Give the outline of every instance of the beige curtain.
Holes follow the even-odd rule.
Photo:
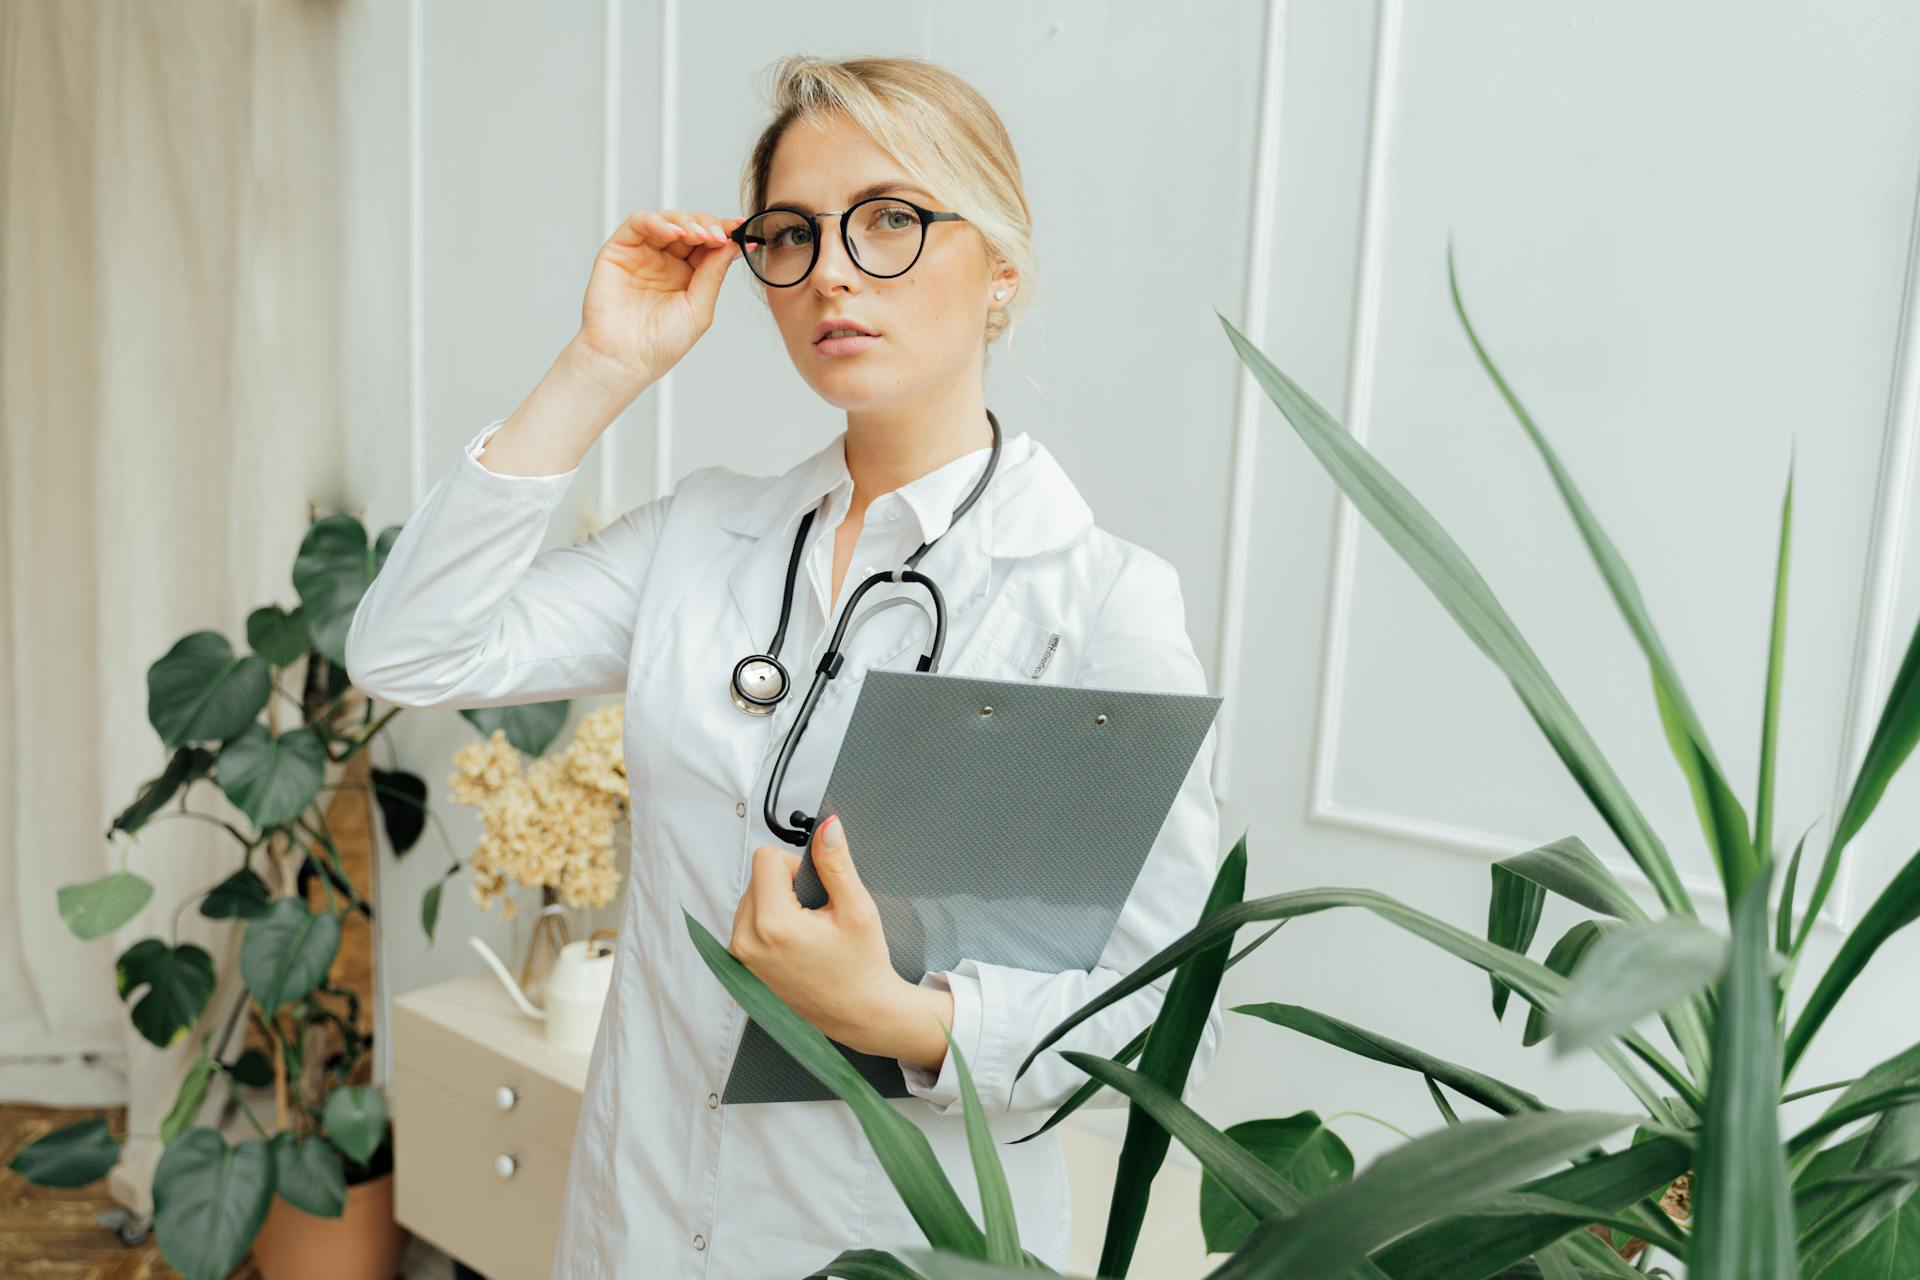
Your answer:
[[[193,897],[237,867],[238,846],[217,827],[188,819],[158,823],[133,844],[103,838],[109,822],[166,759],[146,716],[145,669],[187,632],[217,628],[242,648],[246,615],[264,602],[295,603],[288,574],[310,510],[340,490],[336,5],[315,0],[9,0],[0,11],[0,531],[0,1098],[69,1104],[127,1101],[131,1132],[152,1134],[171,1103],[192,1040],[161,1053],[135,1034],[114,989],[113,958],[148,935],[206,946],[223,973],[213,1008],[226,1008],[237,973],[234,930],[199,916]],[[157,887],[149,907],[114,938],[81,943],[56,916],[56,888],[103,875],[123,861]],[[156,1142],[132,1143],[114,1180],[114,1192],[143,1213]],[[198,790],[194,808],[223,813],[223,799]]]

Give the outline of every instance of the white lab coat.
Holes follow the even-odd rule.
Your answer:
[[[346,645],[349,674],[362,690],[400,706],[464,708],[622,692],[633,841],[610,994],[591,1053],[552,1275],[558,1280],[749,1280],[803,1276],[849,1247],[894,1249],[926,1243],[846,1105],[838,1100],[723,1106],[718,1102],[746,1017],[698,957],[681,916],[683,906],[724,943],[757,846],[778,843],[761,816],[767,778],[826,641],[832,536],[851,503],[843,434],[778,477],[707,466],[575,544],[540,550],[544,532],[576,475],[496,475],[477,460],[497,421],[474,437],[413,512],[354,616]],[[1204,694],[1176,571],[1163,558],[1097,527],[1083,498],[1046,447],[1024,432],[1007,438],[993,483],[918,565],[941,585],[950,616],[941,670],[953,674]],[[973,1073],[1011,1185],[1023,1246],[1064,1269],[1070,1201],[1058,1130],[1018,1146],[1086,1077],[1051,1050],[1037,1058],[1007,1101],[1013,1071],[1042,1034],[1197,922],[1221,852],[1210,774],[1218,729],[1210,729],[1095,969],[1040,973],[970,959],[922,980],[954,994],[954,1035]],[[887,583],[870,590],[784,780],[781,809],[815,811],[867,669],[911,669],[931,633],[920,587]],[[986,462],[984,447],[872,501],[840,596],[942,532]],[[726,687],[736,660],[771,643],[794,533],[803,514],[831,495],[825,519],[816,516],[781,658],[794,687],[773,716],[750,717],[733,706]],[[951,1054],[937,1074],[903,1062],[911,1097],[890,1102],[922,1128],[964,1203],[980,1217]],[[1082,1024],[1055,1046],[1112,1055],[1156,1015],[1170,977]],[[1211,1063],[1223,1019],[1216,999],[1188,1084],[1197,1084]],[[1107,1088],[1089,1106],[1124,1106],[1125,1098]]]

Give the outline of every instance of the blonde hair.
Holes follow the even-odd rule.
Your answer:
[[[773,117],[752,148],[741,182],[742,209],[749,214],[765,207],[770,166],[780,138],[795,121],[817,122],[829,114],[843,113],[860,126],[924,188],[937,194],[981,233],[992,271],[1007,262],[1019,273],[1017,286],[1008,304],[988,311],[984,340],[989,346],[1010,328],[1015,312],[1031,305],[1035,276],[1031,216],[1013,143],[998,114],[976,89],[954,73],[927,60],[901,56],[829,59],[791,54],[772,64],[769,77]],[[764,283],[752,281],[764,299]]]

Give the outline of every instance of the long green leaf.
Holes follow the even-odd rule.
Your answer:
[[[1794,1023],[1786,1042],[1785,1071],[1789,1076],[1816,1033],[1859,974],[1887,939],[1920,917],[1920,852],[1914,854],[1869,908],[1858,924],[1847,936]]]
[[[1574,925],[1552,947],[1544,960],[1548,968],[1565,977],[1571,977],[1585,953],[1611,926],[1595,920],[1582,920]],[[1547,1038],[1551,1031],[1546,1015],[1537,1007],[1529,1010],[1523,1036],[1523,1045],[1529,1047]]]
[[[1480,1280],[1569,1234],[1565,1218],[1555,1214],[1520,1216],[1475,1213],[1449,1217],[1424,1226],[1374,1254],[1374,1258],[1389,1274],[1411,1280]],[[1611,1154],[1601,1155],[1515,1189],[1589,1205],[1616,1212],[1659,1192],[1690,1167],[1692,1154],[1687,1145],[1671,1137],[1656,1137]]]
[[[918,1248],[908,1248],[901,1251],[926,1280],[1032,1280],[1033,1271],[974,1259],[956,1253]],[[1068,1276],[1063,1280],[1093,1280],[1076,1276]]]
[[[951,1185],[923,1130],[881,1096],[822,1032],[801,1017],[735,957],[691,913],[682,908],[686,926],[703,961],[737,1002],[796,1060],[851,1107],[878,1160],[930,1243],[973,1257],[984,1257],[986,1239]]]
[[[1799,1242],[1803,1273],[1833,1280],[1858,1280],[1869,1275],[1879,1280],[1906,1279],[1914,1271],[1887,1269],[1887,1263],[1901,1253],[1912,1256],[1912,1245],[1900,1250],[1901,1235],[1920,1224],[1920,1216],[1912,1213],[1916,1183],[1904,1178],[1875,1180],[1841,1195],[1833,1207],[1801,1234]],[[1911,1103],[1884,1112],[1860,1142],[1853,1172],[1864,1177],[1909,1165],[1920,1159],[1920,1104]]]
[[[1872,814],[1890,782],[1920,740],[1920,626],[1916,626],[1909,643],[1824,858],[1793,949],[1796,956],[1803,947],[1835,879],[1843,850]]]
[[[1098,1081],[1090,1079],[1074,1091],[1060,1107],[1056,1109],[1038,1129],[1007,1144],[1014,1145],[1028,1141],[1048,1131],[1089,1101],[1102,1087]],[[1152,1029],[1150,1023],[1116,1053],[1113,1060],[1122,1063],[1131,1063],[1141,1052]],[[1270,927],[1228,959],[1226,967],[1230,969],[1242,959],[1269,939],[1286,924],[1287,920],[1281,920]]]
[[[1217,994],[1232,940],[1227,938],[1202,951],[1177,970],[1143,1048],[1139,1071],[1179,1097]],[[1125,1277],[1128,1271],[1147,1210],[1152,1184],[1165,1158],[1170,1139],[1168,1133],[1144,1108],[1130,1107],[1112,1193],[1099,1270],[1100,1276]],[[1243,900],[1247,860],[1244,832],[1220,865],[1199,918],[1206,918]]]
[[[1813,829],[1811,823],[1797,843],[1787,867],[1778,900],[1776,926],[1776,949],[1784,953],[1790,953],[1793,939],[1792,921],[1793,915],[1793,898],[1807,838]]]
[[[1533,880],[1517,875],[1497,861],[1490,868],[1491,879],[1486,937],[1493,944],[1521,954],[1527,954],[1537,930],[1547,892]],[[1502,1019],[1512,990],[1496,975],[1489,975],[1492,991],[1492,1006],[1496,1021]]]
[[[1716,980],[1726,961],[1726,940],[1697,921],[1684,917],[1670,917],[1642,924],[1615,926],[1591,946],[1572,973],[1566,994],[1552,1020],[1556,1052],[1566,1053],[1611,1039],[1638,1020],[1686,1000]]]
[[[1416,1072],[1445,1085],[1502,1115],[1549,1109],[1538,1097],[1496,1079],[1340,1019],[1298,1005],[1268,1002],[1234,1006],[1229,1011],[1254,1016],[1380,1063]]]
[[[1768,898],[1765,873],[1734,907],[1728,966],[1722,986],[1714,1056],[1715,1067],[1703,1120],[1695,1203],[1695,1235],[1688,1263],[1691,1280],[1791,1280],[1797,1270],[1789,1176],[1777,1118],[1782,1076],[1773,984],[1768,971]]]
[[[986,1256],[989,1261],[1017,1266],[1022,1263],[1023,1253],[1019,1240],[1015,1210],[1006,1176],[995,1149],[995,1143],[966,1061],[948,1029],[943,1029],[949,1053],[953,1054],[962,1102],[963,1121],[983,1212]]]
[[[1259,1222],[1301,1210],[1311,1202],[1306,1195],[1246,1149],[1199,1116],[1189,1106],[1151,1078],[1099,1056],[1066,1049],[1061,1055],[1075,1066],[1136,1102],[1189,1150],[1204,1169]],[[1356,1263],[1355,1275],[1382,1280],[1382,1272],[1363,1260]]]
[[[1484,970],[1499,973],[1527,1002],[1551,1009],[1564,992],[1565,980],[1535,961],[1490,944],[1483,939],[1369,889],[1329,888],[1293,892],[1247,901],[1202,921],[1058,1024],[1027,1055],[1013,1076],[1016,1081],[1039,1054],[1080,1022],[1144,986],[1195,953],[1233,934],[1240,926],[1254,921],[1296,917],[1336,908],[1362,908]],[[1702,1099],[1690,1080],[1637,1033],[1629,1032],[1620,1038],[1634,1054],[1654,1068],[1688,1104],[1697,1110]],[[1666,1105],[1622,1059],[1602,1049],[1598,1054],[1635,1092],[1656,1116],[1665,1116]]]
[[[1662,843],[1586,728],[1476,568],[1429,512],[1302,388],[1281,371],[1224,316],[1215,312],[1244,364],[1349,499],[1423,581],[1471,639],[1503,672],[1573,777],[1649,879],[1666,908],[1674,914],[1697,914]]]
[[[1500,860],[1496,866],[1588,909],[1628,922],[1645,921],[1647,914],[1607,868],[1578,837],[1569,836]]]
[[[1470,1121],[1430,1133],[1383,1154],[1354,1179],[1313,1199],[1295,1212],[1263,1221],[1231,1259],[1211,1274],[1219,1280],[1271,1277],[1289,1280],[1340,1280],[1376,1250],[1424,1224],[1468,1208],[1512,1188],[1547,1167],[1590,1148],[1596,1141],[1633,1123],[1632,1117],[1602,1113],[1549,1111]]]
[[[1694,794],[1706,835],[1720,868],[1730,901],[1742,891],[1757,867],[1745,816],[1713,753],[1706,734],[1644,603],[1637,581],[1581,493],[1571,475],[1490,357],[1467,315],[1454,268],[1451,243],[1447,252],[1449,288],[1455,311],[1480,362],[1545,463],[1622,616],[1648,660],[1655,693],[1673,750]]]
[[[921,1274],[890,1254],[875,1250],[860,1249],[844,1251],[823,1267],[807,1276],[807,1280],[926,1280]],[[1031,1272],[1020,1271],[1016,1273],[1030,1278]]]
[[[1773,855],[1771,843],[1779,706],[1784,656],[1794,465],[1790,446],[1790,461],[1785,493],[1782,500],[1761,731],[1760,763],[1756,793],[1754,847],[1760,859],[1770,859]]]
[[[1581,840],[1570,836],[1497,862],[1498,873],[1522,878],[1589,909],[1629,923],[1646,922],[1648,915]],[[1698,1001],[1663,1010],[1661,1016],[1696,1082],[1705,1079],[1710,1067],[1710,1049],[1704,1013]],[[1594,937],[1586,936],[1576,944],[1563,937],[1559,945],[1561,965],[1550,952],[1548,965],[1563,975],[1571,971],[1568,965]],[[1544,1017],[1537,1008],[1529,1012],[1523,1043],[1530,1045],[1544,1038]]]

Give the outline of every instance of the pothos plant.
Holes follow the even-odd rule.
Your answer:
[[[1794,979],[1843,857],[1920,738],[1920,629],[1914,633],[1825,846],[1776,839],[1774,799],[1792,506],[1792,461],[1782,501],[1751,813],[1711,745],[1625,561],[1469,323],[1448,254],[1451,300],[1476,356],[1544,463],[1646,663],[1664,736],[1688,785],[1728,909],[1725,933],[1703,923],[1663,841],[1483,577],[1432,515],[1320,405],[1220,316],[1238,356],[1349,499],[1507,679],[1589,801],[1645,877],[1657,906],[1650,910],[1574,835],[1493,864],[1486,929],[1476,934],[1371,889],[1322,888],[1244,900],[1245,836],[1225,859],[1198,924],[1042,1037],[1015,1074],[1087,1017],[1172,973],[1157,1020],[1111,1057],[1061,1050],[1089,1079],[1029,1139],[1109,1085],[1130,1101],[1098,1275],[1127,1275],[1153,1177],[1175,1139],[1204,1167],[1199,1213],[1210,1249],[1229,1253],[1212,1278],[1472,1280],[1488,1277],[1640,1276],[1683,1265],[1693,1280],[1907,1280],[1920,1270],[1920,1040],[1839,1080],[1790,1089],[1792,1076],[1845,994],[1891,936],[1920,917],[1920,853],[1901,866],[1850,930],[1803,1000],[1792,1000]],[[1435,1130],[1382,1154],[1360,1172],[1314,1113],[1217,1129],[1180,1099],[1199,1033],[1225,967],[1301,914],[1364,909],[1489,975],[1496,1022],[1517,996],[1528,1008],[1522,1043],[1596,1055],[1638,1103],[1638,1113],[1563,1110],[1512,1084],[1326,1013],[1279,1001],[1235,1005],[1232,1010],[1420,1077],[1441,1119]],[[1041,1265],[1021,1249],[1005,1181],[959,1049],[955,1053],[984,1224],[967,1214],[918,1128],[883,1100],[689,914],[686,923],[703,958],[750,1014],[851,1106],[931,1246],[905,1256],[848,1250],[815,1274],[866,1279],[974,1280],[1025,1273]],[[1548,894],[1587,912],[1537,961],[1530,955]],[[1920,1017],[1903,1005],[1883,1027],[1899,1042],[1920,1035]],[[1783,1106],[1830,1095],[1810,1121],[1785,1124]],[[1269,930],[1229,957],[1238,930],[1263,921]],[[1486,1113],[1460,1117],[1461,1098]]]
[[[326,809],[337,791],[371,792],[396,855],[415,846],[431,813],[426,781],[404,770],[375,768],[363,756],[402,708],[376,708],[348,679],[343,649],[355,610],[401,530],[392,525],[375,538],[351,515],[330,515],[313,522],[292,565],[295,608],[266,605],[248,615],[244,654],[217,630],[194,631],[147,669],[148,716],[166,764],[111,821],[105,837],[119,849],[119,870],[57,891],[58,912],[79,939],[100,939],[130,922],[151,900],[155,888],[128,864],[140,833],[166,820],[209,822],[232,838],[237,865],[228,876],[187,896],[172,914],[170,936],[143,938],[118,955],[116,987],[140,1036],[166,1049],[209,1023],[175,1100],[156,1135],[166,1145],[153,1180],[154,1231],[165,1260],[191,1280],[219,1280],[244,1260],[276,1194],[306,1214],[339,1217],[350,1185],[385,1173],[393,1161],[385,1098],[366,1078],[373,1034],[363,1030],[359,996],[329,980],[347,918],[356,911],[372,923],[375,909],[346,875]],[[97,1116],[53,1131],[16,1153],[9,1168],[40,1185],[75,1188],[103,1178],[118,1162],[126,1136]],[[231,919],[242,929],[239,991],[226,1010],[209,1009],[219,978],[208,950],[177,938],[180,915],[191,905],[208,919]],[[522,751],[538,756],[565,723],[565,701],[462,712],[483,737],[499,726]],[[232,1144],[218,1127],[195,1127],[217,1076],[232,1085],[225,1106],[242,1110],[256,1135]],[[422,897],[421,924],[431,940],[444,881],[462,869],[449,844],[450,866]],[[241,1017],[248,1017],[270,1048],[223,1056]],[[273,1125],[263,1123],[240,1090],[274,1088]],[[189,801],[210,787],[226,799],[197,809]]]

